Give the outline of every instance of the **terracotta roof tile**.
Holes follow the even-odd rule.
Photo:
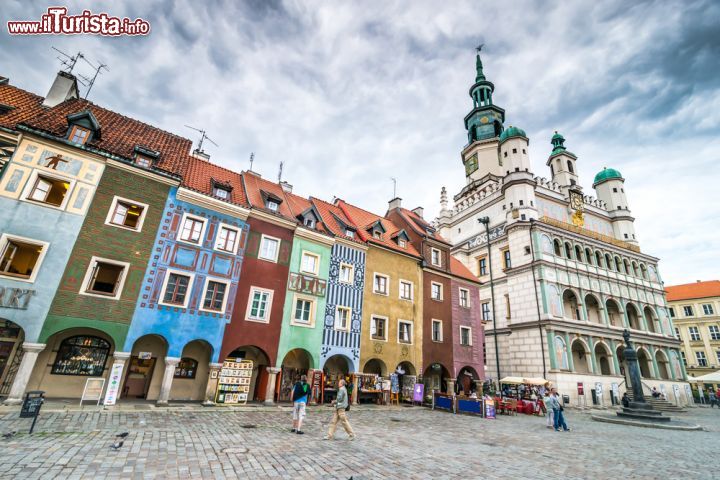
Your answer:
[[[44,110],[41,105],[43,101],[43,97],[34,94],[8,84],[0,85],[0,104],[10,107],[14,107],[5,113],[0,113],[0,126],[10,129],[14,129],[17,124],[37,115],[41,114]]]
[[[416,249],[407,241],[407,248],[401,248],[398,244],[391,240],[394,235],[402,229],[389,220],[385,218],[350,204],[342,200],[338,199],[336,204],[353,223],[358,226],[358,234],[363,241],[383,246],[393,250],[421,258]],[[386,231],[382,236],[382,239],[377,239],[368,234],[366,230],[379,220]]]
[[[253,207],[275,215],[280,216],[292,221],[296,221],[292,211],[289,206],[287,201],[285,201],[285,193],[279,184],[264,179],[259,175],[253,172],[243,171],[242,176],[248,203]],[[273,212],[265,207],[265,203],[262,194],[263,190],[283,200],[280,204],[277,212]]]
[[[296,221],[300,222],[298,216],[314,206],[310,200],[292,193],[290,192],[283,192]],[[315,230],[328,234],[331,234],[324,222],[321,214],[320,218]],[[305,226],[304,228],[309,228]]]
[[[672,286],[668,286],[664,289],[667,294],[667,301],[687,300],[714,297],[720,297],[720,280],[712,280]]]
[[[338,223],[338,219],[344,224],[352,228],[357,231],[358,227],[351,221],[339,207],[314,197],[309,198],[322,217],[324,225],[329,232],[335,236],[339,237],[359,243],[364,243],[357,235],[350,237],[346,235],[345,228]]]
[[[460,261],[451,255],[450,258],[450,270],[453,275],[457,276],[476,283],[479,283],[479,279]]]
[[[203,194],[214,197],[213,185],[213,181],[231,187],[230,197],[226,201],[230,203],[242,206],[248,206],[247,200],[243,186],[242,179],[240,174],[204,160],[188,155],[186,159],[187,165],[186,173],[183,179],[183,186]]]
[[[404,217],[409,222],[410,226],[414,228],[418,234],[434,239],[441,242],[449,244],[450,243],[446,240],[435,231],[431,232],[427,228],[435,229],[430,224],[417,214],[405,208],[399,208],[400,215]]]
[[[84,99],[70,99],[20,123],[30,127],[60,137],[65,137],[68,127],[67,116],[87,110],[94,115],[101,127],[101,138],[92,140],[88,145],[109,153],[129,159],[133,159],[135,155],[135,146],[141,146],[159,152],[160,156],[156,166],[164,170],[184,176],[187,168],[187,159],[192,145],[192,141],[96,105]]]

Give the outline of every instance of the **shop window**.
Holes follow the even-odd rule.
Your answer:
[[[314,300],[307,298],[300,298],[296,297],[294,304],[293,324],[305,326],[312,326],[314,321]]]
[[[464,346],[471,346],[472,342],[471,327],[460,326],[460,344]]]
[[[120,262],[94,257],[92,257],[90,264],[83,283],[84,287],[80,293],[106,296],[114,298],[119,298],[121,294],[126,275],[126,271],[129,267],[129,264],[125,262]]]
[[[143,223],[147,205],[130,200],[118,197],[114,197],[113,201],[106,220],[106,224],[122,227],[133,230],[140,231]]]
[[[181,378],[194,379],[197,372],[198,362],[192,358],[183,357],[177,365],[175,369],[174,378]]]
[[[180,240],[194,244],[200,244],[205,224],[205,220],[195,217],[185,215],[183,219],[182,226],[180,233]]]
[[[443,297],[443,285],[439,283],[433,282],[431,282],[431,297],[433,300],[442,301]]]
[[[433,319],[432,322],[432,341],[437,342],[441,342],[443,341],[442,328],[442,321]]]
[[[228,283],[208,279],[206,284],[203,302],[203,309],[218,312],[223,312],[225,308],[226,291],[228,287]]]
[[[55,178],[43,175],[38,175],[27,197],[27,199],[57,207],[62,207],[66,198],[71,184],[67,180]]]
[[[302,272],[309,273],[313,275],[317,275],[319,270],[320,256],[309,252],[303,252],[302,254],[301,265],[300,269]]]
[[[413,343],[413,326],[412,322],[407,321],[403,320],[398,320],[398,343],[411,344]]]
[[[110,343],[101,338],[92,336],[74,336],[63,340],[61,344],[52,367],[51,373],[61,375],[96,376],[102,376],[104,371],[106,360],[108,356],[110,348]]]
[[[225,225],[220,225],[215,245],[215,249],[231,253],[236,253],[238,244],[239,230]]]
[[[176,306],[186,306],[187,296],[192,277],[178,273],[169,273],[164,291],[163,299],[163,303]]]
[[[261,239],[261,243],[259,251],[259,258],[265,260],[273,262],[277,262],[278,256],[279,251],[280,239],[275,238],[262,235]]]
[[[246,317],[247,320],[267,322],[269,321],[269,315],[272,303],[272,299],[273,291],[252,287],[250,291],[250,300]]]
[[[349,264],[341,263],[339,271],[339,280],[341,283],[352,284],[353,280],[354,272],[353,273],[354,267]]]
[[[69,136],[68,134],[68,139],[72,142],[77,144],[84,145],[90,137],[90,130],[79,126],[78,125],[74,125],[71,130]]]
[[[15,237],[4,234],[0,238],[0,274],[17,278],[33,280],[38,270],[48,244],[44,242],[37,242],[19,237]]]
[[[351,309],[347,307],[338,306],[336,310],[335,322],[334,327],[337,330],[341,330],[345,331],[349,330],[349,326],[351,315]]]
[[[469,290],[463,288],[459,288],[459,302],[461,307],[468,308],[469,306]]]
[[[387,331],[386,326],[387,319],[382,317],[374,317],[374,315],[371,319],[371,338],[375,340],[387,340],[386,335]]]
[[[400,299],[412,301],[413,299],[413,285],[411,282],[400,280],[399,285],[400,294],[399,297]]]
[[[479,274],[480,276],[484,276],[488,274],[487,265],[487,259],[488,258],[484,257],[479,259],[478,263],[479,267]]]
[[[375,273],[373,283],[373,292],[377,294],[388,295],[388,277],[381,274]]]

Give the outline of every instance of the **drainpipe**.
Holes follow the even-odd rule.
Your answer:
[[[530,232],[531,264],[531,269],[532,273],[536,304],[538,319],[538,329],[540,337],[540,342],[542,351],[543,369],[543,378],[547,378],[547,372],[545,354],[544,341],[541,320],[541,313],[539,304],[537,284],[536,276],[534,266],[535,258],[534,249],[533,228],[535,225],[535,219],[531,218],[530,221]]]
[[[497,374],[497,389],[500,390],[500,379],[499,350],[496,327],[496,311],[495,306],[494,281],[492,263],[492,257],[490,241],[489,223],[490,219],[486,216],[478,219],[479,222],[485,225],[487,240],[488,261],[488,265],[490,273],[490,280],[491,296],[492,310],[493,332],[492,332],[494,339]]]

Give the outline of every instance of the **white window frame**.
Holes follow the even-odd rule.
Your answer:
[[[21,243],[25,243],[42,246],[42,249],[31,274],[29,278],[24,278],[0,272],[0,277],[6,278],[21,282],[34,283],[36,279],[41,266],[50,244],[47,242],[36,240],[12,234],[3,233],[0,237],[0,258],[4,257],[5,250],[9,241],[15,240]]]
[[[683,312],[683,316],[686,317],[694,317],[694,309],[692,305],[684,305],[683,307],[682,305]],[[689,314],[686,313],[686,309],[687,309],[689,308],[691,313]]]
[[[690,341],[701,341],[701,337],[698,326],[688,326],[688,332],[690,339]]]
[[[469,289],[461,287],[459,287],[459,296],[458,298],[459,302],[459,306],[463,308],[470,308],[470,293]],[[466,292],[466,296],[467,304],[465,305],[462,304],[462,292]]]
[[[702,306],[703,314],[709,316],[714,315],[714,307],[712,303],[705,303],[707,304],[702,304]]]
[[[473,345],[472,332],[472,327],[468,326],[459,326],[459,344],[462,346],[471,346]],[[463,330],[468,330],[468,342],[470,343],[464,344],[462,342],[462,338]]]
[[[25,186],[22,193],[21,198],[25,201],[38,205],[59,210],[65,210],[70,198],[74,191],[76,180],[54,173],[51,171],[34,169],[31,174],[28,181]],[[57,206],[36,200],[31,199],[30,196],[35,187],[39,175],[40,176],[51,178],[55,180],[65,181],[69,183],[69,187],[61,205]]]
[[[149,206],[146,204],[127,198],[118,196],[114,196],[113,200],[105,220],[105,225],[135,232],[141,232]],[[118,201],[125,203],[131,203],[142,207],[142,212],[138,220],[138,224],[136,228],[133,228],[111,222],[112,221]]]
[[[432,341],[436,343],[443,343],[444,340],[443,335],[443,321],[438,319],[431,319],[431,341]],[[440,326],[439,333],[439,338],[434,340],[433,336],[434,330],[434,326],[437,322]]]
[[[206,230],[208,225],[208,219],[200,216],[184,212],[180,223],[178,227],[176,239],[179,242],[195,246],[202,246],[204,242]],[[200,233],[200,237],[198,243],[195,243],[187,240],[183,240],[181,237],[184,227],[185,221],[189,218],[198,221],[202,221],[202,227]]]
[[[699,367],[703,368],[708,367],[708,361],[707,356],[706,356],[704,351],[695,351],[695,357],[698,367]],[[701,362],[705,362],[705,365],[702,365]]]
[[[262,323],[269,323],[270,319],[274,290],[267,289],[255,286],[251,286],[249,292],[245,318],[246,321]],[[253,299],[256,292],[262,294],[268,294],[266,312],[265,318],[253,317],[251,316]]]
[[[187,308],[190,299],[192,295],[192,290],[194,286],[195,277],[195,273],[183,270],[169,268],[166,272],[158,300],[158,304],[174,308]],[[187,293],[183,305],[171,303],[166,303],[164,300],[166,290],[169,280],[170,274],[175,274],[189,277],[190,279],[188,283]]]
[[[336,306],[335,318],[333,326],[334,330],[341,331],[350,331],[350,326],[352,319],[352,308],[346,306],[340,305]],[[347,320],[345,328],[338,325],[338,320],[340,318],[339,314],[340,310],[347,311]]]
[[[414,283],[410,281],[403,279],[399,279],[398,285],[399,289],[398,298],[402,300],[413,302],[414,300]],[[406,298],[402,296],[403,289],[402,288],[403,283],[411,285],[410,286],[410,298]]]
[[[119,300],[121,296],[129,271],[130,263],[104,258],[105,257],[92,256],[82,282],[81,287],[78,293],[81,295],[107,299]],[[121,266],[124,268],[123,273],[116,292],[115,295],[105,295],[86,291],[89,289],[89,283],[91,279],[94,268],[97,263],[104,263]]]
[[[277,201],[268,199],[266,208],[271,211],[274,212],[278,212],[279,208],[279,204]],[[270,206],[274,204],[274,208]]]
[[[293,297],[291,308],[290,325],[297,326],[307,328],[315,328],[315,320],[316,314],[317,302],[315,298],[310,296],[295,294]],[[307,323],[301,321],[297,321],[295,317],[296,304],[298,300],[301,300],[310,302],[309,322]]]
[[[438,282],[431,281],[431,289],[430,296],[432,300],[439,301],[443,301],[444,299],[443,284]],[[433,286],[437,284],[440,288],[440,297],[438,298],[433,297]]]
[[[222,222],[218,224],[217,232],[215,236],[214,250],[225,253],[237,254],[241,237],[241,230],[238,228]],[[233,250],[229,251],[219,248],[220,240],[220,233],[223,228],[228,230],[233,231],[237,234],[235,245]]]
[[[389,321],[389,317],[381,315],[370,314],[370,321],[369,336],[371,341],[379,341],[386,342],[388,341]],[[385,327],[384,338],[377,338],[373,337],[372,331],[373,327],[373,321],[375,318],[384,320]]]
[[[215,277],[206,277],[203,286],[199,303],[199,310],[204,312],[221,314],[225,314],[227,305],[228,298],[230,294],[231,282],[228,280]],[[226,285],[225,293],[221,310],[217,310],[207,309],[204,307],[204,303],[207,289],[210,281],[218,283],[221,283]]]
[[[299,269],[300,273],[307,273],[312,275],[317,276],[319,272],[321,256],[311,251],[303,250],[301,255],[301,259]],[[315,266],[315,271],[309,271],[304,269],[304,260],[306,256],[313,257],[316,259]]]
[[[213,186],[213,196],[221,200],[229,200],[231,193],[232,192],[228,189],[220,186]],[[218,194],[220,191],[224,192],[224,196]]]
[[[354,282],[354,265],[342,262],[341,262],[339,267],[338,274],[338,279],[339,283],[347,284],[352,285]],[[344,267],[348,267],[350,272],[349,279],[348,281],[342,279],[342,275],[341,274]]]
[[[390,277],[387,275],[381,273],[375,272],[373,272],[373,278],[372,289],[373,293],[378,295],[389,296],[390,294]],[[380,292],[375,290],[375,278],[377,277],[381,277],[385,278],[386,292]]]
[[[414,345],[414,323],[408,320],[398,319],[397,330],[397,343],[405,345]],[[410,326],[409,334],[410,332],[410,337],[408,342],[400,340],[401,324],[405,324]]]
[[[716,325],[709,325],[708,327],[708,331],[710,338],[711,341],[716,341],[720,340],[720,328]]]
[[[277,263],[279,255],[279,252],[281,244],[281,238],[273,237],[268,235],[262,234],[258,251],[258,259],[274,263]],[[275,253],[275,258],[272,259],[262,256],[263,247],[263,243],[264,243],[266,239],[278,242],[277,243],[277,247]]]
[[[433,247],[431,247],[431,264],[434,266],[442,267],[442,254],[441,250]],[[435,255],[436,252],[437,254],[438,262],[436,263],[434,259]]]
[[[407,241],[403,238],[399,238],[398,241],[398,246],[403,249],[407,247]]]
[[[491,302],[482,302],[481,305],[481,310],[480,315],[481,321],[485,321],[488,322],[492,320],[492,309],[490,303]],[[484,309],[484,305],[488,305],[487,314],[487,318],[485,318],[485,314],[486,310]]]

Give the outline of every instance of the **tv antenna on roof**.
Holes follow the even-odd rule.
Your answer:
[[[278,183],[282,183],[281,182],[283,167],[284,162],[282,160],[279,165],[278,182]]]
[[[108,65],[101,62],[100,61],[97,67],[85,58],[82,59],[96,70],[94,74],[91,79],[81,74],[77,75],[83,79],[82,84],[88,87],[84,98],[87,99],[90,92],[99,74],[102,73],[101,70],[104,69],[109,71]]]
[[[250,171],[253,171],[254,156],[254,152],[251,152],[250,157]]]
[[[397,183],[397,179],[394,177],[390,177],[390,178],[393,183],[393,199],[397,197],[396,192]]]
[[[207,136],[206,131],[202,129],[200,129],[187,125],[185,125],[185,127],[192,129],[202,134],[201,135],[196,151],[202,153],[204,153],[203,148],[203,144],[205,140],[209,141],[209,142],[218,147],[219,147],[219,145]]]
[[[50,47],[61,54],[57,58],[62,64],[62,68],[66,69],[66,73],[71,73],[74,68],[76,64],[78,59],[83,58],[84,60],[84,55],[80,51],[74,56],[69,55],[55,47]]]

